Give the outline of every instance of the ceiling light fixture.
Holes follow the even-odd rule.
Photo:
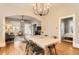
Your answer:
[[[47,15],[49,13],[49,9],[50,5],[49,3],[34,3],[33,6],[33,10],[36,15],[40,15],[41,16]]]

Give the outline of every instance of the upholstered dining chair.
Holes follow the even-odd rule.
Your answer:
[[[36,45],[38,44],[36,44],[30,40],[29,39],[27,46],[26,44],[26,48],[27,52],[26,50],[28,56],[29,55],[37,55],[42,54],[43,55],[44,54],[44,50],[38,46]]]

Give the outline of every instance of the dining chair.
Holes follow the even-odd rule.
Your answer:
[[[33,48],[33,42],[31,40],[27,40],[26,43],[26,48],[25,49],[26,55],[33,54],[32,50]]]
[[[44,50],[36,44],[34,42],[33,50],[33,54],[37,55],[41,55],[39,54],[44,55]]]
[[[44,50],[38,46],[37,47],[37,43],[36,45],[33,41],[29,40],[29,44],[26,46],[27,52],[26,50],[28,56],[29,55],[37,55],[42,54],[43,55],[44,54]]]

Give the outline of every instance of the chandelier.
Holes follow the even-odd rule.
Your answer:
[[[33,10],[36,15],[38,15],[43,16],[48,14],[49,12],[49,5],[51,4],[47,3],[34,3],[33,6]]]

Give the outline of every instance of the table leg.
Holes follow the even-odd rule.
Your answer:
[[[44,55],[48,55],[49,54],[49,50],[47,46],[45,49],[44,47]]]
[[[55,53],[57,56],[56,46],[55,44],[54,47]]]
[[[53,48],[56,55],[57,55],[56,49],[56,45],[54,44],[50,46],[48,46],[50,56],[51,55],[55,54],[53,52],[52,54],[52,50]]]
[[[49,54],[52,55],[53,55],[52,50],[53,49],[49,48]]]

